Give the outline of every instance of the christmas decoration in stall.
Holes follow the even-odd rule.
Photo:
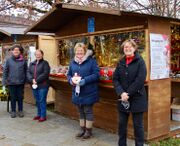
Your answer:
[[[94,56],[96,59],[100,67],[100,78],[101,82],[112,82],[112,78],[114,70],[119,59],[123,57],[123,52],[121,48],[121,44],[127,39],[133,39],[138,45],[138,50],[142,57],[145,59],[145,33],[142,29],[142,31],[138,31],[119,33],[111,34],[107,34],[96,36],[94,36],[93,43]],[[60,66],[56,67],[52,67],[51,74],[51,76],[66,77],[70,60],[72,60],[74,56],[74,47],[77,42],[84,42],[87,47],[90,41],[89,37],[80,37],[82,38],[67,39],[63,40],[59,40],[59,58]]]
[[[173,77],[180,78],[180,25],[172,25],[171,28],[171,33],[172,31],[171,38],[171,77]]]

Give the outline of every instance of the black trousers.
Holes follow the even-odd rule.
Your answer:
[[[134,128],[135,144],[135,146],[143,146],[144,144],[144,134],[143,117],[143,112],[139,112],[141,113],[132,113],[133,124]],[[118,145],[121,146],[127,146],[127,128],[128,120],[130,113],[128,112],[123,112],[119,111],[119,132],[118,130],[119,138]]]
[[[16,111],[16,100],[18,103],[18,111],[23,111],[23,101],[24,89],[24,85],[9,85],[9,89],[11,101],[11,111],[14,112]]]

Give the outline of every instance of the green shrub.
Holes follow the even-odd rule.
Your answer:
[[[148,145],[152,146],[180,146],[180,139],[176,138],[170,138],[157,142],[153,142]]]

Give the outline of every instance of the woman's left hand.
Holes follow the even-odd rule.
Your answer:
[[[121,94],[121,100],[123,101],[127,101],[129,98],[128,93],[124,92]]]
[[[32,84],[37,84],[37,82],[35,80],[34,78],[32,82],[34,83]]]

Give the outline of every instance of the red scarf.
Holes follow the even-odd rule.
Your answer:
[[[134,56],[126,56],[126,63],[127,65],[131,63],[134,58]]]

